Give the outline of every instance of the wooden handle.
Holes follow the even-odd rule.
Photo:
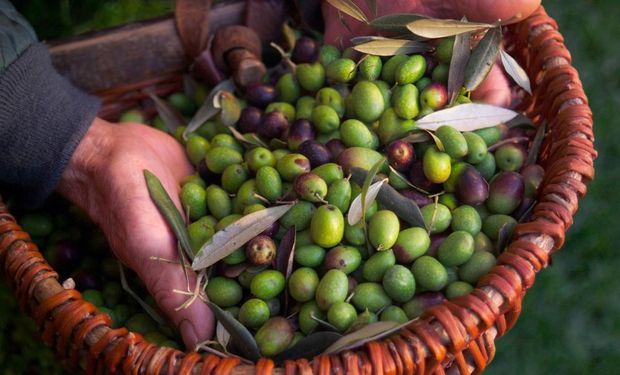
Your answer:
[[[229,73],[240,86],[246,86],[251,83],[259,81],[266,72],[266,68],[261,60],[261,44],[260,39],[255,31],[245,26],[235,25],[225,27],[221,29],[216,33],[213,41],[212,50],[213,58],[217,67]]]

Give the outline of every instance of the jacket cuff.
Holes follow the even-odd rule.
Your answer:
[[[18,193],[19,200],[27,206],[33,207],[41,204],[54,190],[74,151],[96,116],[100,106],[98,99],[85,93],[74,86],[54,69],[46,46],[40,42],[31,46],[0,75],[0,149],[3,155],[0,159],[0,184],[7,185]]]

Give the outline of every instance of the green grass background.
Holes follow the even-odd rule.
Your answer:
[[[620,116],[620,22],[616,19],[620,13],[620,0],[565,1],[561,0],[544,0],[543,4],[560,25],[560,29],[573,56],[573,63],[579,71],[594,114],[596,141],[599,157],[596,163],[596,180],[590,185],[587,197],[582,201],[573,226],[569,232],[565,247],[553,259],[553,265],[542,272],[525,298],[522,314],[515,328],[498,341],[496,358],[488,368],[486,374],[614,374],[620,372],[620,282],[620,256],[617,250],[620,243],[620,193],[620,128],[617,120]],[[167,13],[171,10],[170,0],[119,0],[107,1],[85,0],[23,0],[14,2],[35,27],[41,39],[50,40],[98,28],[121,24]],[[18,312],[14,299],[5,288],[0,287],[0,374],[62,373],[50,350],[43,347],[35,336],[33,324]]]

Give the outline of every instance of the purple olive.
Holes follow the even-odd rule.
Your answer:
[[[287,120],[283,113],[278,111],[273,111],[275,112],[270,112],[263,115],[263,118],[261,123],[257,130],[258,135],[266,139],[270,140],[274,138],[277,138],[283,135],[287,129],[289,125]]]
[[[246,98],[249,103],[257,107],[262,108],[266,107],[270,103],[275,101],[277,97],[277,92],[274,86],[262,83],[258,83],[250,86],[246,89]]]
[[[198,172],[201,178],[208,184],[215,184],[219,185],[221,181],[221,175],[213,172],[207,167],[206,159],[203,158],[199,163],[197,169]]]
[[[305,156],[310,160],[311,166],[313,168],[329,162],[332,160],[332,155],[328,148],[324,145],[316,141],[312,140],[307,140],[300,145],[298,152]]]
[[[431,198],[430,198],[425,194],[413,189],[405,189],[399,191],[401,194],[407,198],[412,200],[420,207],[424,206],[433,202]]]
[[[510,172],[502,172],[495,176],[491,182],[489,188],[489,196],[486,205],[491,212],[495,213],[508,215],[516,209],[522,201],[524,193],[524,178],[518,173],[508,171]]]
[[[489,188],[487,182],[477,169],[471,166],[467,166],[461,173],[457,181],[456,194],[457,199],[463,204],[472,205],[478,205],[484,203],[489,195]]]
[[[420,95],[420,99],[423,107],[426,107],[435,110],[441,109],[447,104],[448,100],[448,95],[446,86],[440,82],[433,82],[427,86],[423,89]]]
[[[427,255],[435,257],[437,253],[439,247],[444,241],[448,236],[448,234],[444,233],[438,233],[440,234],[435,234],[431,235],[431,242],[429,248],[426,253],[425,255]]]
[[[412,184],[424,190],[429,191],[436,190],[435,185],[429,180],[427,178],[424,173],[423,166],[423,161],[419,159],[413,161],[411,167],[409,175],[409,179]]]
[[[545,172],[541,165],[536,164],[532,164],[525,167],[521,170],[521,174],[524,178],[525,192],[525,197],[534,197],[537,195],[537,191],[544,177]]]
[[[409,170],[413,161],[415,157],[414,147],[409,142],[402,140],[396,140],[389,144],[386,150],[388,159],[391,166],[397,170],[403,172]]]
[[[288,134],[286,138],[290,150],[295,151],[298,149],[301,144],[307,140],[311,140],[315,139],[316,132],[312,124],[308,120],[302,119],[298,119],[292,123],[289,129]]]
[[[276,252],[276,245],[274,241],[269,237],[264,235],[258,235],[248,242],[245,249],[246,255],[248,259],[252,264],[257,265],[267,265],[271,263],[275,258]]]
[[[255,133],[262,121],[263,112],[259,108],[252,106],[248,106],[242,110],[237,126],[238,130],[242,133]]]
[[[346,148],[345,144],[340,140],[335,138],[330,140],[326,143],[327,150],[328,149],[334,158],[337,158]]]
[[[426,70],[424,75],[426,76],[430,76],[437,63],[436,59],[430,54],[424,54],[424,55],[426,62]]]
[[[297,64],[310,63],[314,62],[318,59],[319,49],[317,42],[313,39],[308,37],[302,36],[296,41],[295,46],[292,52],[291,57],[292,61]]]
[[[265,235],[269,237],[273,237],[277,234],[280,227],[278,220],[271,225],[271,226],[261,233],[261,234]]]

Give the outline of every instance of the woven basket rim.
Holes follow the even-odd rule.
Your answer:
[[[525,290],[533,284],[536,273],[548,264],[549,256],[562,246],[566,229],[571,225],[578,201],[586,192],[585,184],[593,178],[596,153],[593,146],[592,115],[576,71],[571,65],[570,55],[554,20],[546,14],[542,6],[521,23],[507,27],[507,47],[517,52],[533,83],[534,95],[519,106],[537,123],[546,120],[549,130],[540,152],[546,174],[531,220],[516,227],[512,241],[489,274],[483,277],[470,295],[445,302],[431,308],[420,318],[393,336],[333,355],[321,355],[311,360],[286,361],[277,372],[290,374],[322,372],[338,368],[345,372],[373,370],[379,373],[391,371],[422,374],[438,371],[451,365],[461,373],[480,373],[492,359],[495,350],[494,341],[514,325],[519,315]],[[58,276],[44,259],[28,235],[21,230],[0,198],[0,263],[18,297],[21,307],[33,317],[41,329],[46,344],[55,346],[70,367],[76,368],[80,359],[85,359],[87,372],[108,368],[112,372],[127,373],[137,371],[158,374],[172,370],[179,374],[198,373],[271,373],[274,368],[273,360],[263,358],[254,365],[244,365],[236,358],[221,359],[212,354],[200,355],[156,346],[145,341],[143,337],[124,328],[110,329],[110,318],[82,299],[79,291],[63,289],[57,281]],[[115,95],[114,89],[106,94]]]

